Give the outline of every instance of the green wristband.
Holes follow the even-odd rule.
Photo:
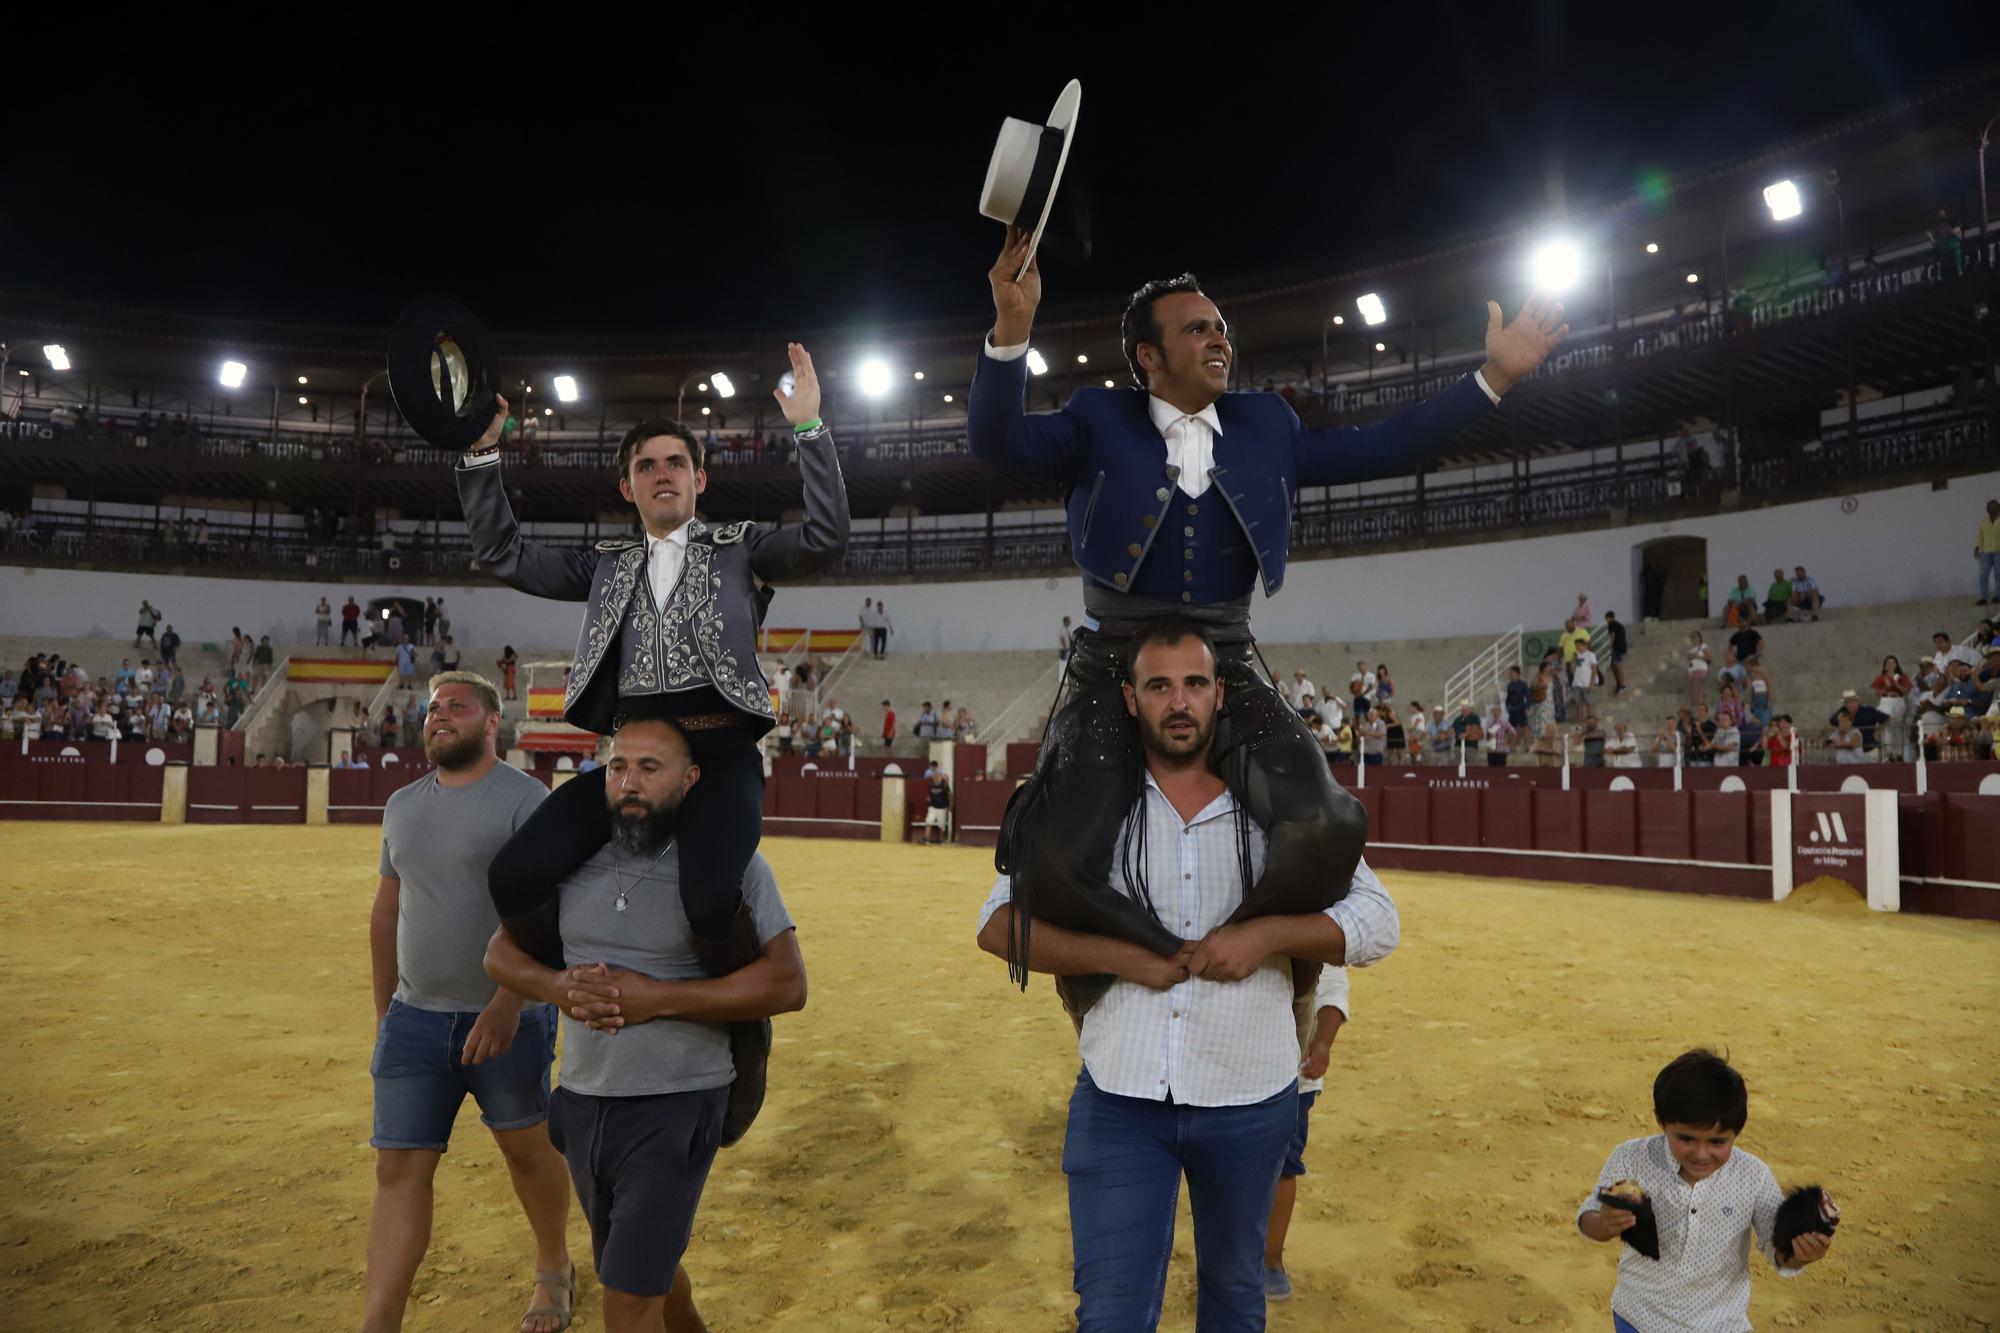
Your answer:
[[[820,428],[825,424],[821,418],[816,417],[808,421],[794,424],[792,428],[796,433],[803,434]]]

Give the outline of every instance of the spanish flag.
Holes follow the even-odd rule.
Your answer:
[[[292,657],[288,663],[287,680],[302,683],[358,684],[382,684],[394,671],[394,661],[337,658],[328,659]]]

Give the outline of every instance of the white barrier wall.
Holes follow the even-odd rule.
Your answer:
[[[1675,522],[1371,556],[1294,561],[1277,599],[1258,598],[1252,612],[1259,637],[1272,642],[1346,641],[1498,633],[1518,623],[1534,627],[1556,624],[1582,591],[1596,607],[1636,619],[1636,546],[1668,535],[1706,539],[1712,611],[1740,571],[1762,592],[1774,566],[1805,564],[1834,603],[1845,606],[1963,595],[1976,598],[1973,542],[1986,500],[2000,496],[2000,471],[1955,480],[1939,491],[1926,484]],[[51,636],[130,635],[139,600],[148,597],[190,642],[219,641],[236,625],[283,643],[311,642],[313,605],[322,593],[337,607],[346,597],[443,595],[459,644],[552,647],[575,643],[581,608],[519,594],[505,587],[190,577],[0,566],[0,633]],[[1059,579],[1028,578],[780,589],[769,618],[774,626],[829,628],[853,625],[863,597],[882,596],[897,630],[894,646],[911,652],[1051,648],[1062,616],[1080,614],[1081,592],[1074,574]]]

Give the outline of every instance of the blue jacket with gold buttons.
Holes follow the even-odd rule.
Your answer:
[[[1025,358],[1003,361],[981,354],[968,402],[968,444],[976,457],[1006,470],[1066,486],[1067,525],[1075,561],[1085,573],[1109,588],[1128,590],[1167,519],[1178,480],[1142,389],[1082,388],[1057,412],[1029,414],[1022,409],[1028,371]],[[1284,582],[1289,530],[1301,487],[1344,484],[1407,473],[1441,452],[1461,430],[1494,409],[1484,390],[1468,374],[1445,392],[1366,428],[1305,429],[1284,397],[1264,392],[1226,392],[1214,403],[1222,431],[1216,442],[1211,480],[1250,545],[1266,595],[1274,595]],[[1248,588],[1200,587],[1200,602],[1223,601],[1249,593]]]

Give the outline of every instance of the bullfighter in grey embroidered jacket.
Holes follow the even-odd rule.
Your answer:
[[[706,487],[705,451],[696,432],[678,421],[642,421],[625,433],[618,452],[619,490],[644,523],[644,537],[605,541],[588,551],[543,547],[523,539],[507,498],[498,459],[504,400],[491,428],[454,471],[476,557],[488,572],[521,592],[588,603],[565,695],[564,719],[591,732],[611,733],[623,717],[666,717],[684,736],[699,774],[677,810],[650,807],[642,795],[620,789],[616,806],[607,804],[607,769],[593,770],[559,787],[500,852],[489,871],[489,886],[502,922],[519,945],[552,966],[563,966],[554,909],[559,881],[603,848],[619,821],[654,819],[675,830],[679,846],[680,892],[697,953],[712,976],[746,966],[763,951],[740,887],[760,838],[764,767],[757,741],[776,721],[756,652],[757,636],[776,584],[811,575],[841,557],[849,534],[849,509],[834,441],[819,415],[820,392],[808,354],[792,344],[793,391],[774,395],[794,430],[803,481],[805,521],[788,527],[746,521],[715,527],[694,516],[695,499]],[[761,1103],[771,1027],[762,1022],[731,1024],[737,1075],[723,1129],[725,1144],[741,1136]]]

